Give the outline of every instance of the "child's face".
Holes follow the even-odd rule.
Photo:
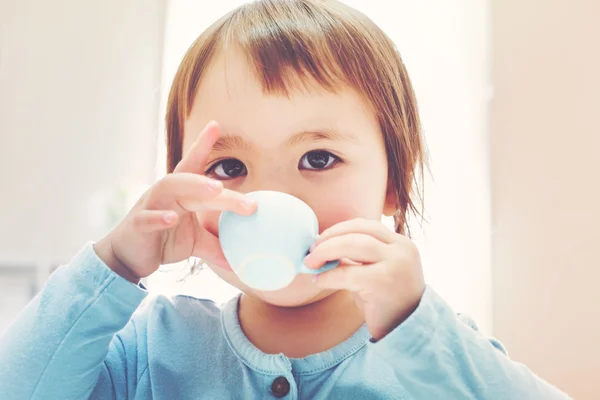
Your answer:
[[[318,218],[321,231],[341,221],[360,217],[379,220],[385,208],[393,207],[392,196],[387,196],[387,159],[382,135],[374,115],[354,91],[347,89],[334,94],[314,85],[310,93],[295,90],[290,97],[263,94],[263,90],[241,53],[231,52],[216,57],[209,71],[205,72],[188,120],[185,125],[184,155],[203,127],[211,120],[217,121],[221,128],[221,139],[214,147],[208,162],[210,177],[223,180],[225,187],[241,192],[261,190],[274,190],[289,193],[301,199],[313,208]],[[311,282],[311,276],[301,274],[288,288],[275,292],[259,292],[246,287],[232,271],[212,264],[211,268],[223,279],[246,293],[280,306],[295,306],[310,303],[331,294],[317,289]],[[205,225],[209,231],[217,233],[218,213],[212,213],[206,220]]]

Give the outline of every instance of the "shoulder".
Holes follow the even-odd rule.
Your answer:
[[[479,327],[475,320],[467,314],[463,313],[456,313],[448,303],[428,285],[427,286],[420,303],[415,312],[405,321],[410,323],[406,325],[411,325],[409,320],[412,320],[413,331],[417,332],[421,336],[425,336],[433,332],[438,332],[438,334],[454,336],[459,335],[466,335],[470,337],[477,337],[484,338],[492,344],[496,349],[505,354],[508,354],[502,343],[495,338],[487,336]],[[434,329],[434,328],[444,327],[444,329]]]
[[[462,313],[457,313],[456,315],[459,320],[466,325],[475,331],[480,333],[479,327],[472,317],[466,314]],[[507,351],[503,344],[497,339],[493,337],[487,337],[490,343],[498,350],[507,355],[508,355]]]
[[[222,308],[212,300],[186,295],[176,295],[150,294],[142,303],[134,314],[132,319],[139,329],[146,330],[153,330],[155,333],[168,331],[180,333],[193,332],[197,335],[209,331],[213,332],[218,329],[220,329]]]
[[[157,295],[152,295],[147,299],[148,307],[156,309],[164,310],[168,312],[181,313],[191,312],[212,315],[218,315],[220,312],[220,308],[213,300],[187,295],[179,294],[175,295],[155,294]]]

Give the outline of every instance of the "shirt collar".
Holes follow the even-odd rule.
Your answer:
[[[362,325],[350,338],[326,351],[310,355],[303,358],[289,358],[282,354],[266,354],[252,344],[242,331],[238,315],[239,300],[242,295],[238,295],[226,303],[221,314],[221,320],[223,332],[230,347],[235,354],[240,359],[250,368],[258,372],[273,375],[277,375],[290,370],[295,375],[306,375],[321,372],[337,365],[363,348],[371,337],[366,324]]]

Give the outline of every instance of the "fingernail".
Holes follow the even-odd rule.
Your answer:
[[[316,242],[312,244],[309,250],[309,252],[313,252],[316,247],[317,243]]]
[[[304,264],[307,268],[311,268],[311,260],[310,255],[307,255],[304,260]]]
[[[256,203],[255,200],[249,198],[245,198],[242,202],[244,205],[248,210],[252,210],[254,207]]]
[[[169,223],[173,222],[175,218],[175,214],[172,213],[168,213],[164,215],[163,214],[163,218],[164,222]]]
[[[209,188],[212,190],[220,190],[223,186],[222,182],[215,180],[210,180],[208,183]]]
[[[318,279],[318,275],[313,275],[312,278],[312,282],[313,284],[316,283],[317,279]]]

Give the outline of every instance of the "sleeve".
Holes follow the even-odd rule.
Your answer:
[[[147,294],[143,288],[135,285],[115,273],[96,255],[91,241],[68,264],[60,267],[51,274],[44,288],[21,312],[0,340],[0,392],[3,398],[14,400],[45,399],[88,399],[94,392],[94,398],[119,398],[116,393],[126,393],[126,381],[135,380],[133,365],[137,356],[134,323],[129,323],[133,314]]]
[[[411,316],[386,336],[377,342],[367,344],[381,359],[392,367],[398,380],[410,394],[419,399],[526,400],[530,399],[561,400],[571,399],[567,395],[538,377],[525,366],[510,359],[498,340],[485,338],[477,329],[475,324],[467,317],[455,314],[447,303],[428,286],[418,307]]]

